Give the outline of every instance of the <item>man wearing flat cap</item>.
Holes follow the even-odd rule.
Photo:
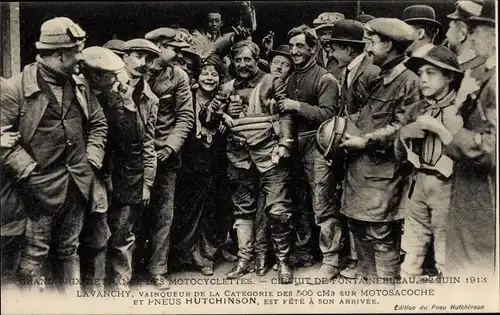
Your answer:
[[[427,255],[432,251],[435,262],[435,268],[438,275],[442,275],[445,267],[447,214],[449,210],[453,170],[453,162],[444,151],[445,147],[451,140],[455,132],[461,127],[462,119],[457,113],[458,105],[455,101],[463,76],[455,54],[445,46],[435,46],[422,56],[412,56],[404,65],[420,77],[419,88],[422,99],[411,105],[407,109],[402,120],[402,127],[396,137],[395,148],[396,156],[408,162],[413,171],[411,178],[404,190],[403,203],[405,211],[405,227],[402,239],[402,248],[405,252],[404,260],[401,266],[401,277],[408,277],[424,278],[430,276],[424,273],[424,263]]]
[[[35,45],[39,52],[35,62],[26,66],[21,74],[8,79],[1,87],[1,125],[18,125],[22,138],[12,149],[2,149],[1,153],[3,166],[13,178],[22,184],[26,202],[30,211],[26,227],[26,242],[21,258],[19,269],[19,275],[24,284],[28,280],[40,280],[42,266],[51,248],[55,254],[54,277],[63,288],[68,284],[80,279],[80,265],[77,250],[79,245],[78,237],[82,229],[85,212],[91,198],[90,188],[94,177],[94,172],[101,168],[106,140],[107,127],[106,120],[100,105],[85,79],[74,75],[75,67],[82,58],[82,52],[86,36],[85,32],[69,18],[58,17],[42,23],[40,39]],[[79,289],[75,285],[71,289]]]
[[[476,54],[488,57],[478,71],[467,71],[457,95],[457,102],[462,103],[460,113],[463,119],[463,127],[456,132],[451,142],[446,149],[446,154],[454,160],[454,176],[451,195],[451,202],[447,225],[447,237],[446,274],[460,275],[467,274],[477,276],[482,275],[491,276],[495,271],[495,245],[498,238],[495,231],[495,223],[496,215],[495,210],[496,172],[496,165],[497,159],[495,149],[498,140],[496,135],[497,121],[496,99],[497,95],[496,67],[495,15],[496,17],[495,0],[485,0],[479,15],[470,17],[465,20],[469,27]]]
[[[377,277],[393,279],[399,275],[399,241],[401,234],[401,220],[403,216],[400,210],[401,190],[404,178],[394,154],[393,144],[395,134],[401,124],[401,119],[406,107],[419,99],[418,88],[418,77],[404,66],[405,50],[412,44],[416,37],[413,28],[401,20],[392,18],[376,18],[365,25],[369,39],[367,53],[372,56],[373,63],[381,68],[380,76],[375,79],[368,98],[355,118],[356,126],[361,132],[361,136],[347,135],[348,139],[340,145],[347,150],[346,174],[342,202],[342,213],[348,217],[349,228],[353,235],[358,253],[359,265],[358,274],[363,277]]]
[[[484,0],[472,0],[470,1],[457,1],[455,11],[446,17],[450,20],[449,24],[449,28],[446,34],[446,38],[448,43],[448,47],[457,55],[462,70],[481,71],[476,69],[481,69],[480,65],[485,62],[486,57],[477,55],[474,48],[473,43],[472,31],[468,23],[464,22],[470,17],[479,15],[483,4]]]
[[[107,48],[109,49],[120,57],[124,55],[123,48],[124,41],[117,39],[112,39],[105,43],[102,47]]]
[[[416,55],[421,54],[433,46],[435,38],[443,26],[436,18],[435,10],[431,7],[426,5],[412,5],[404,9],[402,20],[413,28],[417,34],[417,38],[413,44],[408,48],[407,53],[409,55],[415,54]]]
[[[160,57],[156,60],[152,70],[158,75],[160,74],[163,69],[169,65],[178,65],[180,60],[182,59],[182,49],[191,47],[184,39],[186,38],[180,31],[170,28],[161,27],[145,34],[145,39],[146,39],[156,44],[161,50]],[[155,80],[154,75],[148,79],[151,84],[151,80]]]
[[[158,75],[150,79],[151,88],[153,92],[159,99],[155,136],[155,148],[157,155],[157,174],[152,191],[150,209],[146,212],[150,215],[149,225],[145,225],[145,230],[153,226],[151,239],[152,249],[152,256],[147,268],[152,275],[165,275],[168,270],[167,266],[170,243],[170,233],[174,210],[174,196],[177,171],[181,164],[180,150],[194,125],[194,117],[193,102],[189,78],[186,72],[179,67],[170,63],[175,54],[175,50],[171,49],[174,44],[179,50],[182,43],[176,39],[176,31],[168,28],[162,28],[149,33],[145,36],[159,44],[160,55],[157,59],[161,69]]]

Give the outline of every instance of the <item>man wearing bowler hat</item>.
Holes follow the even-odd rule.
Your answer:
[[[22,281],[40,281],[42,265],[52,248],[55,254],[52,266],[55,280],[63,288],[80,279],[80,267],[77,249],[79,245],[78,237],[82,229],[85,212],[91,198],[90,189],[94,176],[94,172],[101,168],[106,141],[107,125],[102,109],[85,79],[74,75],[75,67],[82,59],[82,52],[87,34],[69,18],[57,17],[42,23],[40,39],[35,45],[39,52],[34,63],[27,65],[21,74],[9,78],[1,87],[1,125],[18,125],[22,138],[12,149],[1,149],[3,167],[17,180],[22,184],[29,211],[25,237],[26,242],[21,258],[19,269],[19,275]]]
[[[270,51],[268,56],[270,65],[270,70],[271,74],[277,75],[286,83],[288,78],[293,71],[294,66],[292,58],[290,54],[290,46],[285,44],[286,45],[281,45],[275,50]]]
[[[485,56],[478,56],[475,51],[473,44],[473,39],[469,24],[464,22],[469,18],[480,14],[484,0],[472,0],[470,1],[457,1],[455,11],[446,17],[450,20],[449,24],[449,28],[446,34],[449,48],[457,55],[462,70],[480,71],[481,65],[485,62],[486,58]]]
[[[492,275],[495,271],[495,245],[498,238],[495,231],[495,223],[496,215],[495,211],[496,169],[497,158],[495,153],[497,120],[496,99],[497,88],[496,75],[496,47],[495,34],[496,16],[495,1],[491,0],[485,0],[479,16],[472,16],[465,20],[469,28],[477,55],[487,56],[486,60],[481,66],[479,71],[467,71],[463,80],[457,96],[457,102],[461,102],[466,94],[466,100],[462,103],[460,113],[463,119],[463,128],[457,131],[450,144],[446,147],[446,152],[454,161],[454,179],[452,187],[450,211],[448,218],[446,268],[447,273],[458,275],[468,274],[476,276],[481,275]]]
[[[442,27],[442,25],[436,18],[435,10],[431,7],[426,5],[413,5],[406,8],[403,12],[403,20],[412,27],[413,27],[417,34],[417,38],[413,44],[408,48],[407,53],[410,54],[421,54],[432,47],[436,36]]]
[[[340,145],[347,150],[346,173],[341,212],[348,217],[349,230],[353,233],[359,261],[358,272],[361,277],[377,277],[393,279],[399,275],[399,242],[401,231],[401,220],[403,216],[400,210],[401,190],[403,186],[405,174],[401,172],[395,157],[392,143],[397,130],[401,124],[401,119],[406,107],[419,99],[418,88],[418,77],[404,66],[405,52],[417,37],[413,28],[401,20],[392,18],[376,18],[365,25],[369,38],[367,53],[372,56],[373,63],[381,68],[380,75],[376,78],[367,100],[361,107],[356,123],[362,135],[347,135],[348,139]]]
[[[331,34],[332,28],[335,23],[344,19],[345,18],[342,13],[334,12],[324,12],[317,17],[313,22],[314,28],[318,37],[319,42],[320,46],[317,52],[317,58],[318,64],[324,68],[331,73],[340,81],[342,74],[342,69],[339,69],[338,62],[332,55],[332,49],[329,44],[329,39],[331,38]]]
[[[380,68],[372,64],[372,60],[365,54],[364,28],[362,23],[354,20],[340,20],[333,27],[330,44],[333,49],[333,56],[339,61],[339,65],[345,72],[341,84],[340,103],[339,101],[340,112],[340,116],[348,116],[356,113],[360,110],[360,106],[365,103],[367,97],[372,83],[379,73]],[[349,237],[351,254],[346,263],[346,267],[341,273],[344,277],[352,278],[356,276],[356,271],[357,259],[352,237]],[[341,191],[341,177],[337,184],[338,191]]]
[[[402,240],[402,248],[406,252],[401,268],[401,277],[428,277],[424,273],[424,262],[427,254],[432,251],[438,276],[442,275],[445,265],[446,240],[445,236],[448,212],[450,203],[453,169],[453,162],[444,152],[444,148],[452,139],[454,133],[461,127],[462,119],[457,113],[458,105],[455,101],[463,77],[455,53],[443,46],[435,46],[424,55],[419,57],[414,56],[405,62],[406,67],[419,76],[419,89],[423,98],[410,106],[406,111],[402,121],[402,126],[396,138],[396,156],[409,162],[413,171],[411,178],[405,190],[403,205],[405,210],[405,228]]]

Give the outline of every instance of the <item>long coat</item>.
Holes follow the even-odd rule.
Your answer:
[[[25,67],[22,73],[7,80],[7,84],[1,84],[1,112],[0,119],[1,125],[15,125],[21,134],[21,139],[17,145],[10,149],[0,149],[0,159],[3,168],[13,180],[18,182],[27,179],[38,163],[27,150],[43,115],[49,103],[47,98],[40,88],[37,78],[37,64],[33,63]],[[77,76],[72,77],[75,84],[75,94],[77,102],[84,115],[85,126],[83,126],[86,150],[86,161],[98,169],[102,166],[107,130],[106,120],[100,105],[85,79]],[[50,178],[62,176],[56,172],[68,172],[64,168],[56,168],[44,175],[47,180],[42,183],[38,183],[36,189],[41,203],[56,204],[64,201],[65,195],[60,193],[61,187]],[[80,189],[85,196],[89,197],[91,183],[79,180],[81,176],[86,177],[90,175],[81,173],[82,170],[89,169],[88,165],[84,166],[76,165],[71,171],[71,175],[79,185]],[[51,139],[47,139],[47,145],[62,145],[49,143]]]
[[[498,234],[495,238],[496,206],[496,139],[497,112],[496,107],[496,91],[497,87],[495,70],[496,66],[488,68],[484,63],[480,71],[475,70],[472,77],[476,80],[478,90],[470,93],[476,95],[476,101],[469,102],[467,106],[462,107],[461,113],[464,119],[464,127],[458,131],[446,149],[446,154],[454,160],[454,176],[452,190],[450,210],[448,221],[446,266],[447,272],[453,274],[465,272],[476,275],[480,272],[492,273],[495,263],[495,244],[498,240]],[[473,86],[466,73],[462,86]],[[479,134],[482,140],[478,143],[474,140]]]

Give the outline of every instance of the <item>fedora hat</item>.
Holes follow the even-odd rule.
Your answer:
[[[287,58],[291,61],[291,64],[293,64],[291,55],[290,50],[291,52],[290,46],[286,44],[282,45],[281,45],[275,50],[271,50],[268,55],[268,61],[271,62],[275,56],[279,55],[283,56]]]
[[[417,74],[420,67],[425,64],[430,64],[444,70],[451,71],[457,74],[457,79],[462,80],[464,75],[464,71],[460,70],[460,65],[458,61],[457,56],[448,48],[441,45],[438,45],[433,47],[424,54],[420,56],[413,56],[406,61],[405,65],[407,68]]]
[[[496,23],[496,14],[495,1],[493,0],[485,0],[481,10],[481,13],[478,15],[473,15],[469,17],[466,21],[466,23],[471,24],[479,24],[492,26],[494,27]]]
[[[472,16],[480,16],[484,2],[484,0],[458,0],[455,5],[455,11],[447,16],[448,19],[455,20],[465,20]]]
[[[363,44],[365,43],[364,38],[364,25],[360,22],[355,20],[348,19],[342,20],[336,23],[333,27],[331,35],[330,41],[337,42],[356,43]]]
[[[360,130],[355,125],[353,121],[347,118],[336,116],[322,123],[317,130],[316,135],[316,143],[319,151],[327,161],[331,161],[335,156],[341,143],[345,140],[345,134],[348,133],[351,135],[360,136],[361,134]]]
[[[434,26],[438,28],[442,28],[442,24],[436,20],[436,15],[435,10],[431,7],[427,5],[413,5],[406,8],[403,12],[403,19],[406,23],[411,25],[416,24],[424,24]]]

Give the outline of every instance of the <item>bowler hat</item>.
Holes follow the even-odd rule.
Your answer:
[[[423,55],[421,56],[413,56],[406,61],[405,65],[407,68],[417,74],[420,67],[425,64],[430,64],[444,70],[451,71],[457,74],[457,78],[460,80],[463,78],[464,74],[460,67],[457,57],[450,49],[441,45],[436,45],[438,46],[434,46]]]
[[[416,38],[416,33],[412,27],[405,22],[401,20],[394,18],[376,18],[365,24],[365,29],[369,32],[380,34],[389,38],[394,41],[398,43],[406,49],[413,43]]]
[[[327,161],[331,161],[334,158],[341,143],[346,140],[345,136],[347,132],[351,135],[360,136],[361,134],[360,130],[355,125],[353,121],[347,118],[335,116],[334,117],[322,123],[317,130],[316,135],[316,143],[319,151]]]
[[[107,48],[111,50],[116,54],[118,55],[122,55],[124,54],[123,50],[123,46],[125,42],[121,40],[117,39],[113,39],[111,40],[110,40],[103,45],[104,48]]]
[[[157,45],[146,39],[138,38],[137,39],[133,39],[128,41],[124,43],[123,47],[123,51],[125,52],[136,51],[144,51],[152,54],[156,56],[157,57],[159,56],[161,51],[160,50]]]
[[[496,11],[495,4],[494,0],[485,0],[483,5],[482,8],[480,15],[473,15],[469,17],[466,21],[467,24],[478,24],[489,25],[494,27],[496,23],[496,15],[495,17]]]
[[[284,56],[284,57],[288,58],[291,62],[292,65],[293,63],[291,55],[291,50],[289,45],[283,44],[285,45],[281,45],[275,50],[271,50],[268,55],[268,58],[269,62],[272,62],[273,58],[278,55]]]
[[[42,23],[39,41],[35,43],[37,49],[51,50],[65,48],[71,48],[84,43],[86,36],[86,32],[77,24],[70,19],[65,17],[57,17]]]
[[[437,28],[441,28],[442,24],[436,20],[436,15],[435,10],[431,7],[427,5],[413,5],[406,8],[403,12],[403,20],[407,23],[411,25],[416,24],[422,24],[429,25],[433,26]]]
[[[485,0],[458,0],[455,5],[455,11],[446,17],[452,20],[465,20],[472,16],[477,16],[481,14],[482,8]]]
[[[354,19],[364,24],[376,18],[375,17],[375,16],[367,14],[360,14]]]
[[[270,68],[269,63],[267,60],[263,59],[259,59],[257,64],[259,69],[264,72],[268,73],[270,72]]]
[[[364,44],[364,27],[361,22],[349,19],[345,19],[347,20],[342,20],[336,23],[333,27],[331,35],[331,41],[353,43],[357,43]]]
[[[123,70],[125,66],[121,58],[109,49],[107,48],[95,46],[85,48],[82,52],[83,58],[83,65],[86,67],[97,70],[117,73]]]

